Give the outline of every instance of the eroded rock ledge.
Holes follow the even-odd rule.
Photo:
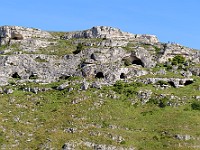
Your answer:
[[[114,84],[118,80],[124,80],[152,73],[148,68],[153,68],[160,63],[167,63],[168,59],[172,59],[174,56],[181,55],[187,59],[189,63],[200,63],[200,52],[177,44],[164,43],[160,43],[156,36],[152,35],[141,35],[124,32],[117,28],[101,26],[94,27],[88,30],[73,32],[66,32],[60,37],[55,38],[51,33],[37,29],[14,26],[2,26],[0,29],[0,45],[6,47],[2,47],[0,59],[0,86],[8,85],[10,79],[16,78],[20,82],[51,82],[71,76],[79,76],[88,79],[94,78],[101,79],[102,83],[110,85]],[[61,56],[55,55],[43,54],[40,50],[41,48],[45,49],[53,45],[55,45],[52,50],[53,51],[57,50],[56,43],[59,48],[59,40],[70,43],[72,44],[63,48],[67,49],[71,46],[76,46],[80,45],[87,48],[78,49],[77,53],[65,54]],[[175,87],[185,85],[186,79],[174,79],[173,82]],[[193,67],[189,69],[193,75],[199,76],[199,67]],[[19,47],[18,46],[12,54],[12,45],[17,43]],[[163,79],[170,83],[172,79]],[[94,43],[88,39],[96,39]],[[157,81],[157,79],[151,79],[151,81]]]

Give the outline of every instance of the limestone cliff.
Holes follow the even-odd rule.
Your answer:
[[[0,42],[1,46],[0,67],[1,85],[5,85],[9,84],[9,80],[13,78],[18,77],[22,83],[27,81],[36,82],[50,82],[59,80],[61,78],[72,76],[80,76],[86,78],[101,78],[104,84],[112,84],[121,79],[130,79],[130,78],[152,73],[145,68],[154,68],[159,63],[166,63],[170,59],[177,55],[181,55],[187,59],[190,63],[200,63],[200,52],[177,44],[170,44],[160,43],[155,35],[141,35],[124,32],[119,29],[110,27],[100,26],[94,27],[88,30],[73,32],[63,32],[62,35],[50,32],[42,31],[38,29],[29,28],[14,26],[2,26],[0,29]],[[69,43],[62,49],[66,50],[75,45],[74,51],[59,56],[54,53],[57,49],[59,53],[60,40],[62,42]],[[194,72],[200,68],[194,69],[194,68],[190,70]],[[51,52],[53,53],[51,55],[47,54]]]

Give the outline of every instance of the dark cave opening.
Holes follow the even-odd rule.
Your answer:
[[[189,80],[187,80],[184,84],[185,86],[189,85],[193,83],[193,81]]]
[[[140,66],[144,67],[144,63],[139,59],[136,59],[132,61],[132,64],[140,65]]]
[[[17,79],[21,79],[21,78],[16,71],[14,74],[13,73],[11,77]]]
[[[121,79],[126,79],[127,78],[125,74],[126,73],[121,73],[120,78]]]
[[[96,78],[104,78],[104,76],[103,72],[98,72],[95,77]]]
[[[176,87],[175,86],[174,82],[170,81],[168,82],[170,86],[171,85],[172,87]]]

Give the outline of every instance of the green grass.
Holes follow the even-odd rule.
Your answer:
[[[73,52],[75,52],[79,46],[79,44],[73,44],[75,43],[79,43],[81,44],[82,42],[83,47],[82,45],[82,50],[84,50],[92,47],[94,48],[98,46],[96,45],[104,39],[70,39],[68,40],[58,39],[56,44],[54,45],[49,45],[48,47],[44,48],[40,48],[39,51],[38,51],[34,53],[44,54],[53,55],[62,56],[68,54],[73,54]],[[93,43],[93,45],[91,46],[85,46],[85,43]]]
[[[40,48],[38,52],[35,53],[45,54],[52,55],[62,56],[68,54],[72,54],[72,53],[76,48],[76,47],[73,43],[72,45],[72,41],[70,40],[58,40],[56,44],[55,45],[51,45],[45,48]]]
[[[135,147],[138,149],[150,150],[159,149],[196,149],[191,146],[198,146],[199,142],[198,138],[200,135],[200,111],[196,110],[192,110],[190,101],[177,107],[166,106],[164,109],[152,103],[133,105],[130,103],[136,96],[136,91],[144,89],[150,89],[157,94],[164,93],[173,94],[181,97],[186,96],[191,97],[196,94],[195,88],[199,83],[199,77],[196,82],[186,87],[177,89],[171,88],[164,90],[157,90],[151,85],[143,85],[137,86],[137,84],[118,83],[113,87],[104,87],[100,90],[94,89],[89,89],[86,91],[79,91],[80,85],[69,85],[76,90],[69,92],[67,89],[62,91],[53,90],[35,94],[28,92],[24,92],[20,90],[15,90],[14,94],[6,95],[0,95],[1,102],[0,107],[0,146],[4,145],[8,149],[18,141],[19,145],[14,149],[45,149],[45,145],[59,150],[65,142],[72,141],[87,141],[99,144],[115,145],[121,147]],[[186,135],[191,135],[194,139],[186,141],[182,141],[175,138],[175,134]],[[47,87],[55,87],[66,81],[60,81],[62,82],[45,85]],[[111,137],[122,136],[124,140],[121,143]],[[70,128],[74,128],[76,132],[72,133],[67,131]],[[44,86],[31,83],[26,86]],[[73,78],[68,81],[74,82]],[[116,95],[116,98],[114,99],[112,95]],[[120,89],[121,85],[123,89]]]

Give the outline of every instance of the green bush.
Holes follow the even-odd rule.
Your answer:
[[[153,46],[155,50],[156,54],[159,54],[161,50],[162,49],[156,46]]]
[[[154,104],[160,106],[158,107],[163,108],[167,106],[168,104],[169,99],[165,97],[161,99],[154,98],[150,98],[148,103]]]
[[[159,103],[158,106],[162,108],[166,107],[168,104],[168,100],[169,102],[168,98],[164,97],[166,98],[162,98]]]
[[[129,66],[132,65],[132,61],[128,58],[124,58],[126,59],[123,59],[124,63],[125,66]]]
[[[192,103],[191,106],[193,110],[200,110],[200,101],[196,101]]]
[[[184,57],[181,55],[176,55],[172,60],[172,65],[184,64],[185,62],[185,57]]]
[[[156,84],[161,86],[164,85],[168,85],[168,82],[162,80],[158,80],[160,81],[156,82]]]
[[[142,85],[141,83],[137,83],[135,82],[131,83],[127,83],[122,81],[118,81],[114,84],[113,89],[114,91],[120,94],[122,94],[128,97],[129,96],[134,95],[132,94],[136,94],[136,89],[137,87],[141,87]]]
[[[83,44],[82,43],[78,43],[78,44],[75,51],[73,51],[73,54],[77,54],[81,52],[83,49]]]

